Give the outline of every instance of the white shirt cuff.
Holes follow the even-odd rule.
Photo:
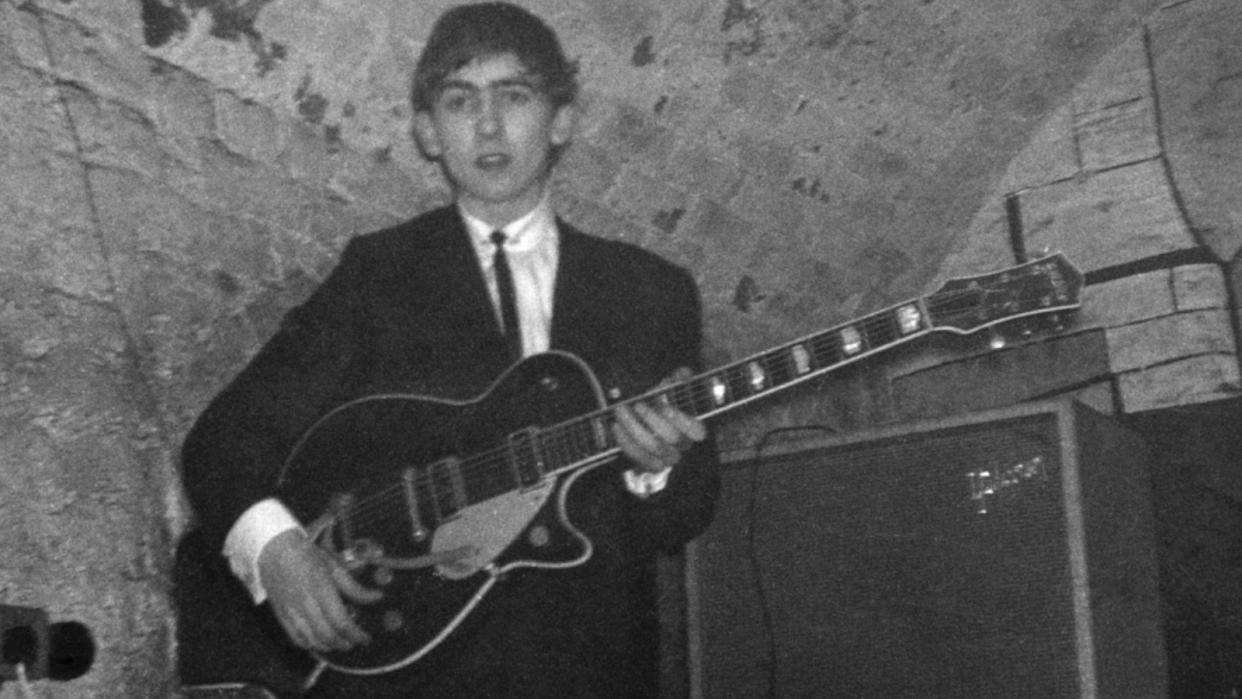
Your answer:
[[[230,530],[224,542],[223,554],[226,558],[232,571],[250,592],[257,605],[266,599],[266,592],[259,579],[258,564],[259,556],[266,544],[278,535],[292,528],[300,528],[300,524],[284,505],[275,499],[265,499],[252,506],[241,515]]]
[[[666,468],[658,472],[640,471],[633,469],[627,470],[623,472],[626,487],[632,493],[641,498],[646,498],[663,490],[667,485],[672,468]]]

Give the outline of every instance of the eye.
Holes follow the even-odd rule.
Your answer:
[[[524,105],[530,102],[534,99],[534,94],[529,88],[521,87],[511,87],[502,91],[500,96],[505,103],[516,106]]]
[[[439,107],[445,111],[454,112],[462,112],[468,110],[471,106],[472,99],[468,93],[461,91],[447,91],[441,95],[439,102]]]

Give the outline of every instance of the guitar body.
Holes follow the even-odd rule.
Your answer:
[[[511,437],[533,426],[549,426],[604,406],[597,379],[580,359],[561,352],[532,356],[508,370],[483,396],[465,403],[405,394],[373,395],[341,406],[316,423],[298,443],[283,470],[278,496],[305,522],[320,545],[336,554],[362,584],[382,590],[385,598],[375,604],[357,605],[351,610],[374,641],[349,651],[324,654],[320,660],[341,672],[378,675],[413,663],[439,644],[477,605],[505,571],[518,567],[566,568],[584,563],[591,554],[591,542],[568,521],[564,502],[572,482],[589,469],[579,467],[566,477],[540,474],[531,460],[514,457],[532,452],[512,448]]]

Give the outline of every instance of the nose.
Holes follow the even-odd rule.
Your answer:
[[[502,128],[502,121],[497,100],[489,96],[481,100],[475,116],[475,127],[478,134],[488,136],[494,136],[500,133]]]

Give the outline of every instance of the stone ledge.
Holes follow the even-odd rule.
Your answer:
[[[1239,373],[1238,358],[1232,354],[1210,354],[1182,359],[1170,363],[1120,375],[1117,379],[1119,396],[1125,412],[1130,413],[1202,403],[1228,398],[1235,398],[1242,394],[1242,378]]]
[[[1118,373],[1144,369],[1183,358],[1212,353],[1236,353],[1229,312],[1223,309],[1210,309],[1169,315],[1106,330],[1110,368]]]

